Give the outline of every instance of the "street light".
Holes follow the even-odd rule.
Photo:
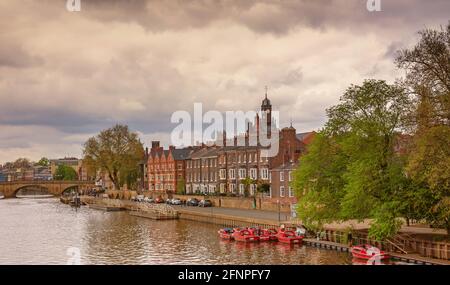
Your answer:
[[[277,200],[278,210],[278,221],[281,222],[281,218],[280,205],[280,200]]]

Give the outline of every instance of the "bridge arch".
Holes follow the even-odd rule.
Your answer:
[[[4,194],[5,198],[11,198],[16,197],[18,191],[23,188],[34,187],[42,187],[47,189],[49,193],[55,196],[59,196],[65,191],[67,191],[76,187],[80,190],[86,190],[95,187],[95,183],[92,181],[13,181],[11,182],[0,182],[0,192]]]
[[[48,187],[42,185],[36,184],[31,184],[27,185],[22,185],[16,189],[15,189],[14,193],[14,197],[21,198],[19,197],[34,196],[55,196],[55,194],[51,193],[48,188]]]

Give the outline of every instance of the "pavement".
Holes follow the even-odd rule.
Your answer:
[[[278,212],[265,211],[259,210],[251,210],[230,208],[216,207],[205,207],[183,206],[172,206],[178,210],[185,210],[202,213],[212,214],[227,215],[231,216],[240,217],[260,219],[276,221],[290,221],[290,215],[287,213],[280,212],[280,218]]]

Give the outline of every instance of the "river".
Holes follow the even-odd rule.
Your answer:
[[[84,207],[77,210],[59,202],[56,198],[35,199],[18,198],[0,200],[0,264],[65,264],[72,259],[75,251],[81,264],[352,264],[350,254],[304,246],[291,246],[275,243],[244,244],[237,242],[228,242],[220,240],[217,235],[218,226],[203,223],[180,220],[172,221],[156,221],[131,216],[125,212],[105,212]]]

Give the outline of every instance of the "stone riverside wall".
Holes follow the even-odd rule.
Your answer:
[[[254,198],[234,197],[212,196],[207,196],[206,200],[207,199],[211,200],[215,207],[220,207],[240,209],[256,209],[261,210],[268,211],[278,212],[278,207],[280,208],[280,212],[286,213],[290,213],[292,200],[288,199],[280,200],[279,207],[277,201],[278,200],[267,198],[256,198],[256,208],[254,206],[255,201]],[[132,197],[138,195],[136,191],[122,190],[121,191],[115,190],[108,190],[107,193],[109,198],[116,199],[121,199],[128,200]],[[183,195],[173,194],[171,198],[178,198],[182,200],[186,200],[192,198],[196,198],[199,200],[205,199],[205,196],[201,195]],[[163,199],[167,199],[167,194],[156,194],[148,192],[143,195],[154,198],[159,196],[163,198]]]
[[[207,199],[211,200],[215,207],[220,207],[240,209],[254,209],[268,211],[278,212],[278,203],[272,199],[266,198],[256,198],[256,206],[254,198],[235,197],[211,196],[207,196],[206,200]],[[286,213],[290,213],[291,209],[291,203],[288,201],[280,201],[280,212]],[[205,196],[199,195],[179,195],[175,194],[171,197],[178,198],[182,200],[186,200],[190,198],[196,198],[200,200],[205,199]]]

